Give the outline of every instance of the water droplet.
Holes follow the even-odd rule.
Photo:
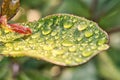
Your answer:
[[[79,24],[81,25],[77,25],[79,26],[77,27],[79,31],[85,30],[87,27],[87,25],[85,24]]]
[[[5,46],[8,47],[12,47],[12,44],[8,43],[6,43]]]
[[[103,38],[98,41],[98,45],[103,45],[106,41],[107,43],[107,39],[105,38]]]
[[[65,27],[63,28],[67,28],[65,29],[70,28],[71,28],[73,24],[71,23],[73,22],[68,21],[66,22],[65,22],[63,26]]]
[[[88,40],[89,42],[93,40],[91,36]]]
[[[56,41],[58,38],[59,40],[59,36],[55,36]]]
[[[69,64],[73,63],[71,61],[67,59],[65,62],[65,63],[69,65]]]
[[[105,44],[100,46],[99,45],[98,50],[107,50],[109,47],[109,45]]]
[[[48,51],[44,51],[44,54],[43,55],[47,57],[49,56]]]
[[[45,30],[41,32],[43,33],[41,34],[46,35],[48,34],[52,31],[50,30]]]
[[[91,55],[92,55],[93,52],[91,51],[87,51],[89,52],[83,52],[82,55],[83,57],[87,57]]]
[[[60,49],[54,49],[53,51],[52,49],[52,54],[60,55],[64,54],[65,51]]]
[[[82,37],[78,37],[77,40],[77,41],[81,41],[82,39]]]
[[[54,47],[51,45],[44,45],[43,48],[45,50],[52,50]]]
[[[62,44],[64,46],[73,46],[74,45],[73,42],[66,40],[64,40]]]
[[[5,34],[6,34],[12,31],[8,29],[6,29],[4,30]]]
[[[5,51],[12,51],[13,49],[13,47],[6,47]]]
[[[59,23],[59,19],[56,19],[55,22],[56,25],[60,24]]]
[[[54,38],[50,39],[49,39],[45,42],[48,44],[53,45],[55,43],[53,39]]]
[[[31,49],[25,46],[21,46],[22,50],[29,50]]]
[[[62,58],[66,59],[68,56],[64,54],[63,56],[62,54]]]
[[[75,58],[75,61],[80,63],[81,62],[84,60],[80,58]]]
[[[77,51],[77,47],[75,51],[73,52],[75,53],[72,53],[72,56],[77,56],[80,55],[76,52],[74,52]]]
[[[99,38],[98,34],[97,36],[96,34],[95,38]]]
[[[97,47],[98,46],[95,45],[91,46],[91,49],[96,49]]]
[[[51,18],[47,24],[48,26],[52,26],[53,22],[53,18],[52,20]]]
[[[72,46],[74,47],[70,47],[69,50],[71,52],[75,52],[76,50],[76,46]]]
[[[34,41],[30,40],[29,39],[28,44],[34,44]]]
[[[62,34],[66,34],[66,31],[62,31]]]
[[[63,40],[66,36],[64,33],[62,36]]]
[[[85,31],[85,37],[89,37],[93,35],[93,32],[91,31]]]
[[[77,19],[73,19],[73,23],[77,22]]]
[[[95,30],[95,33],[98,34],[99,32],[99,30]]]
[[[15,48],[13,49],[18,51],[19,49],[19,47],[13,47]]]
[[[85,43],[80,44],[84,47],[85,47],[89,44]]]
[[[53,31],[51,34],[51,36],[55,36],[57,33],[57,31]]]
[[[39,43],[45,42],[44,41],[44,39],[42,38],[40,38],[36,41]]]
[[[50,37],[45,37],[45,40],[48,40],[49,38]]]
[[[91,27],[95,27],[93,23],[91,21],[89,25]]]
[[[36,27],[37,29],[41,28],[44,23],[44,21],[41,21],[36,24],[38,26]]]
[[[39,33],[35,33],[37,34],[33,34],[31,37],[34,39],[40,37]]]
[[[82,52],[85,48],[82,47],[79,48]]]
[[[52,30],[51,27],[48,26],[41,29],[42,30],[42,34],[45,35],[49,34]]]

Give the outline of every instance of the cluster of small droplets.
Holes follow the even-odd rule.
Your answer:
[[[32,54],[36,55],[33,57],[38,58],[39,55],[39,57],[51,62],[58,64],[65,65],[76,65],[81,64],[85,62],[89,59],[95,55],[100,51],[105,50],[109,47],[106,43],[107,43],[107,36],[105,32],[100,29],[99,28],[95,23],[87,20],[83,18],[67,15],[53,15],[55,16],[50,16],[42,19],[35,23],[25,24],[23,25],[28,25],[33,30],[33,34],[25,39],[18,39],[18,41],[14,41],[13,43],[6,43],[3,52],[10,54],[9,51],[12,53],[12,52],[21,53],[23,52],[28,54],[29,57],[29,54],[34,55]],[[28,53],[27,52],[28,50]]]
[[[0,29],[0,42],[4,42],[3,43],[14,41],[15,39],[23,37],[24,35],[19,34],[14,32],[8,32],[4,29]]]

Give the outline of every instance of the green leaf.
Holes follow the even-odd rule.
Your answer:
[[[23,72],[22,71],[18,77],[17,76],[18,79],[16,80],[33,80],[31,79]]]
[[[65,68],[62,73],[59,80],[98,80],[98,76],[96,75],[97,73],[97,71],[94,64],[92,63],[94,62],[89,62],[89,63],[82,66],[75,67],[69,68]]]
[[[107,80],[119,80],[120,78],[119,73],[120,75],[120,72],[118,68],[114,63],[110,57],[109,57],[107,52],[103,52],[103,54],[101,54],[98,56],[98,60],[97,64],[98,62],[98,67],[100,75],[106,79]],[[111,73],[114,75],[110,76],[110,74]]]
[[[90,16],[90,12],[89,8],[85,3],[84,1],[79,0],[73,1],[75,0],[68,0],[70,1],[66,0],[63,0],[62,5],[61,3],[61,7],[60,5],[59,8],[55,11],[58,13],[68,13],[77,15],[82,16],[89,18]],[[73,5],[74,5],[74,6],[73,7]]]
[[[0,55],[0,61],[2,61],[3,57],[3,56]]]
[[[4,78],[2,77],[5,77],[7,75],[9,67],[8,69],[9,64],[8,66],[8,64],[4,62],[4,64],[2,61],[2,65],[0,62],[0,80]]]
[[[1,54],[7,56],[11,56],[15,57],[26,56],[32,57],[38,59],[42,59],[47,61],[53,63],[60,65],[67,66],[72,66],[82,64],[86,62],[92,58],[94,56],[100,52],[109,48],[108,44],[108,37],[106,32],[99,28],[97,24],[84,18],[67,14],[55,14],[57,15],[53,15],[43,18],[36,22],[30,23],[25,23],[21,25],[25,26],[29,26],[32,29],[33,33],[33,34],[27,37],[23,37],[15,39],[10,42],[4,43],[4,44],[0,46]],[[0,31],[1,33],[1,29]]]
[[[8,59],[4,58],[0,63],[0,80],[12,80],[10,78],[11,71]],[[8,78],[9,78],[10,79],[8,79]]]
[[[101,7],[99,12],[103,12],[100,14],[102,14],[101,18],[99,22],[99,23],[102,27],[102,28],[107,30],[111,28],[119,27],[120,23],[119,24],[120,18],[120,14],[119,16],[120,12],[120,0],[115,0],[117,1],[111,0],[108,1],[106,0],[107,1],[103,3],[102,2]]]
[[[39,70],[29,70],[25,71],[27,76],[32,80],[53,80],[49,78],[49,75],[42,74],[44,73],[39,71]]]

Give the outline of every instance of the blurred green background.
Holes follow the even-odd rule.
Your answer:
[[[88,62],[82,65],[74,67],[64,67],[52,64],[41,60],[41,61],[26,57],[18,58],[4,58],[0,56],[0,80],[120,80],[120,0],[21,0],[21,8],[16,17],[12,19],[12,21],[17,22],[33,21],[51,14],[60,13],[67,13],[72,14],[86,18],[94,21],[98,23],[101,28],[108,32],[110,39],[110,49],[99,54],[91,60]]]

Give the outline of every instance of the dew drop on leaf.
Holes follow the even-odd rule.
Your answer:
[[[85,24],[81,24],[79,25],[78,26],[78,30],[81,31],[87,28],[87,25]]]

